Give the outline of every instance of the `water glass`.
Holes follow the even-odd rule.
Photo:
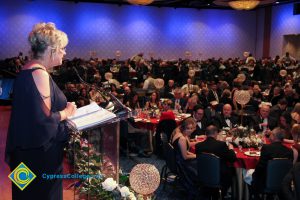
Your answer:
[[[238,147],[239,151],[242,152],[242,148],[243,148],[241,144],[239,144]]]

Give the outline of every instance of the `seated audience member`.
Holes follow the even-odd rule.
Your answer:
[[[203,106],[205,108],[209,106],[208,96],[209,92],[208,88],[204,87],[201,89],[201,91],[199,95],[199,100],[200,102]]]
[[[194,91],[194,87],[196,86],[194,86],[191,78],[188,78],[187,81],[187,83],[183,85],[181,89],[185,94],[189,94],[193,92]]]
[[[197,175],[196,164],[197,164],[195,159],[197,155],[189,151],[190,148],[192,144],[190,142],[189,138],[192,133],[195,129],[196,124],[194,119],[190,117],[190,118],[185,119],[180,126],[175,129],[172,134],[171,137],[170,141],[174,148],[176,156],[176,161],[181,169],[182,169],[183,173],[185,173],[185,178],[189,180],[190,186],[194,186],[192,184],[197,182]]]
[[[181,111],[185,108],[186,104],[186,100],[183,98],[181,89],[180,88],[176,88],[174,91],[174,99],[172,99],[173,104],[172,108],[175,110]]]
[[[141,108],[138,98],[138,94],[135,92],[131,92],[128,100],[125,104],[125,105],[134,110],[136,109],[140,109]]]
[[[145,109],[157,109],[161,108],[161,105],[159,96],[158,92],[154,91],[156,92],[152,92],[152,93],[149,100],[147,102],[146,100]]]
[[[294,156],[296,154],[298,154],[297,157],[297,162],[300,162],[300,155],[299,157],[300,151],[300,126],[299,124],[295,124],[292,128],[291,132],[293,140],[294,143],[292,147],[293,149],[294,150],[298,152],[294,152]]]
[[[174,84],[174,80],[170,79],[164,89],[164,97],[167,98],[171,99],[174,98],[174,91],[176,87],[175,82]]]
[[[278,122],[281,115],[286,109],[287,107],[287,103],[286,99],[283,98],[279,100],[277,104],[271,107],[270,112],[270,116],[271,116],[276,119],[277,123]]]
[[[260,85],[255,84],[257,85],[254,85],[252,89],[253,91],[253,92],[252,96],[253,100],[257,102],[257,104],[260,104],[263,100],[263,96],[261,92],[261,90],[259,86]]]
[[[271,130],[276,127],[277,124],[276,119],[269,115],[270,111],[270,105],[266,103],[261,103],[259,107],[259,111],[258,115],[254,116],[250,126],[252,126],[255,131],[258,132],[264,133],[269,130]]]
[[[211,125],[207,127],[206,132],[206,136],[207,136],[206,140],[197,144],[196,145],[196,154],[197,156],[204,152],[205,153],[211,153],[219,157],[221,162],[221,174],[222,194],[226,195],[227,190],[230,186],[233,173],[233,168],[228,165],[229,163],[231,164],[236,160],[236,156],[231,143],[228,147],[225,142],[221,141],[219,141],[216,139],[218,135],[218,129],[215,125]]]
[[[172,104],[173,104],[172,100],[168,99],[166,99],[161,103],[162,107],[162,111],[161,109],[162,112],[171,111]]]
[[[198,101],[198,96],[195,92],[188,100],[184,110],[185,113],[189,113],[192,114],[193,112],[194,106],[197,105],[197,104],[199,100]]]
[[[154,80],[155,80],[152,76],[150,72],[148,72],[147,75],[147,77],[145,81],[144,82],[143,86],[143,90],[153,90],[155,89]]]
[[[204,109],[202,105],[198,104],[199,105],[194,106],[193,115],[194,120],[195,118],[196,123],[196,127],[195,131],[191,134],[191,138],[195,138],[196,135],[205,135],[206,128],[208,123],[204,113]]]
[[[123,103],[126,104],[124,103],[128,102],[131,95],[131,91],[132,92],[130,87],[129,86],[125,86],[124,89]]]
[[[276,105],[280,99],[282,99],[283,96],[281,94],[281,88],[279,86],[275,86],[273,90],[273,95],[270,99],[270,101],[272,105]]]
[[[75,84],[70,83],[70,84],[67,85],[67,92],[66,90],[65,95],[68,101],[71,102],[76,102],[79,96],[77,89],[75,85]]]
[[[211,83],[210,88],[208,95],[208,100],[209,102],[213,101],[217,101],[219,104],[220,100],[219,102],[220,98],[220,96],[216,83],[212,82],[214,83]]]
[[[217,109],[218,105],[219,105],[217,101],[211,101],[208,107],[206,107],[204,111],[209,123],[212,123],[214,118],[215,118],[218,113]]]
[[[232,106],[233,106],[233,102],[231,98],[231,93],[229,89],[225,89],[222,94],[220,99],[220,103],[224,105],[227,104],[231,105]]]
[[[219,129],[221,129],[227,127],[231,129],[231,128],[235,127],[238,123],[238,118],[232,114],[232,106],[229,104],[225,104],[223,107],[222,112],[221,114],[217,114],[213,120],[213,124]]]
[[[289,112],[285,111],[286,112],[283,112],[279,118],[278,126],[284,130],[285,132],[285,139],[292,139],[291,129],[291,125],[292,121],[291,114]]]
[[[261,150],[261,155],[259,159],[258,163],[252,176],[252,181],[250,189],[252,196],[255,200],[260,199],[259,194],[262,193],[265,187],[265,183],[267,170],[267,165],[268,161],[273,159],[276,158],[285,158],[290,159],[292,162],[294,157],[292,149],[291,149],[287,147],[282,144],[284,137],[284,130],[278,127],[273,130],[272,131],[272,135],[271,133],[270,138],[271,144],[264,145]]]
[[[296,122],[294,123],[300,124],[300,103],[297,103],[291,113],[292,119]]]

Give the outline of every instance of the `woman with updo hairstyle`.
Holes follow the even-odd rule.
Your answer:
[[[33,28],[28,37],[29,43],[31,47],[31,53],[32,59],[24,66],[15,80],[14,85],[12,109],[6,144],[5,160],[12,171],[23,162],[37,177],[22,191],[14,184],[12,184],[12,199],[17,200],[32,199],[63,200],[62,179],[47,180],[43,178],[43,174],[62,174],[63,150],[69,138],[66,122],[67,117],[71,116],[76,112],[76,107],[75,103],[68,102],[64,94],[57,86],[47,71],[55,66],[61,65],[66,52],[65,48],[68,42],[67,34],[57,29],[54,23],[38,23]],[[26,182],[29,178],[16,174],[17,178]]]
[[[193,153],[189,151],[189,150],[192,145],[189,138],[194,131],[196,127],[196,123],[194,119],[195,118],[190,117],[182,121],[181,125],[174,130],[171,136],[171,137],[170,141],[174,148],[177,162],[182,169],[185,174],[185,178],[189,179],[191,184],[193,184],[191,186],[197,182],[197,171],[196,154]]]

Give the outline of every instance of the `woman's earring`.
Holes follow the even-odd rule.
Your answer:
[[[53,62],[54,61],[53,50],[51,50],[50,58]]]

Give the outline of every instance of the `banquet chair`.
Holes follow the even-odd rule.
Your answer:
[[[171,144],[167,142],[166,138],[166,134],[162,134],[165,138],[161,139],[164,141],[163,150],[164,157],[166,162],[161,171],[161,183],[163,180],[163,189],[165,189],[166,182],[167,183],[176,183],[178,176],[177,171],[178,173],[177,168],[176,157],[174,148]]]
[[[200,187],[200,189],[206,188],[213,189],[217,189],[219,194],[219,199],[222,199],[222,194],[221,177],[220,158],[214,154],[202,152],[201,154],[197,155],[197,167],[198,179]],[[212,197],[212,194],[209,196]]]
[[[163,147],[165,144],[165,142],[168,142],[174,129],[176,128],[177,124],[175,120],[171,119],[164,119],[166,120],[162,120],[158,123],[155,134],[155,151],[156,155],[161,156],[163,153]],[[162,141],[165,139],[167,141]]]
[[[264,197],[265,199],[267,195],[277,196],[278,198],[278,195],[281,191],[282,183],[283,179],[285,176],[289,171],[292,168],[293,164],[291,160],[284,158],[273,158],[275,159],[271,160],[268,161],[266,179],[266,185],[264,189]]]

